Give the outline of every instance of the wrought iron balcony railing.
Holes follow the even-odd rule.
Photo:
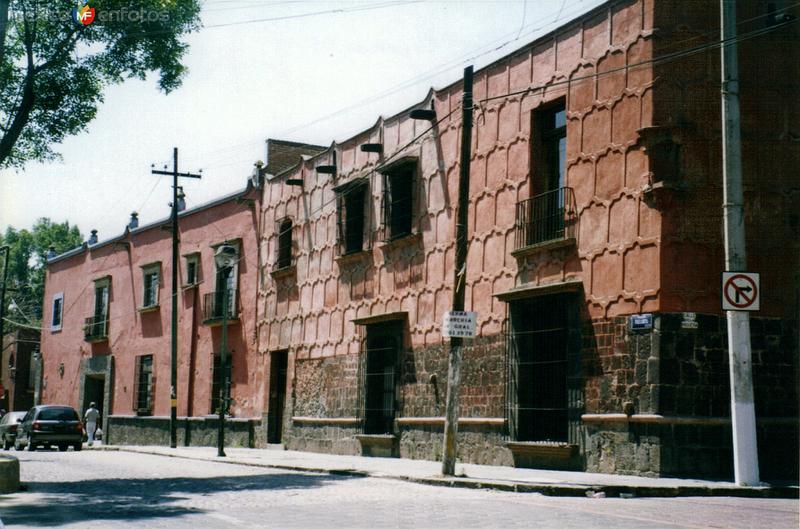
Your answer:
[[[96,315],[91,317],[85,318],[84,331],[85,341],[93,342],[108,339],[108,319],[106,315]]]
[[[530,198],[517,203],[516,220],[516,250],[522,249],[529,246],[552,241],[576,238],[577,217],[578,218],[574,195],[572,188],[562,187]]]
[[[215,291],[204,295],[203,312],[203,318],[204,322],[210,322],[221,321],[223,317],[224,291]],[[228,309],[227,318],[231,320],[238,318],[237,289],[227,289],[228,299]]]

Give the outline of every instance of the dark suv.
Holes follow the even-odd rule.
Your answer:
[[[76,451],[81,450],[84,431],[83,426],[75,409],[69,406],[53,405],[42,405],[31,408],[20,422],[14,444],[16,450],[22,450],[25,446],[29,450],[34,450],[39,446],[58,446],[60,451],[66,451],[70,444]]]

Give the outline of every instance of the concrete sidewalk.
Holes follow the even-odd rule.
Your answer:
[[[489,489],[517,492],[533,492],[554,496],[588,496],[629,497],[726,496],[776,498],[800,498],[800,488],[796,485],[777,484],[758,487],[738,487],[731,482],[668,478],[653,478],[579,472],[555,471],[484,465],[457,464],[455,477],[442,477],[440,462],[407,459],[348,456],[267,449],[225,448],[227,458],[216,457],[216,447],[180,447],[111,445],[97,446],[91,449],[114,450],[224,463],[333,474],[396,479],[431,485],[456,487]]]

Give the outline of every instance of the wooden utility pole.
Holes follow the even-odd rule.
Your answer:
[[[464,71],[462,107],[462,131],[456,233],[456,247],[454,279],[453,311],[463,311],[465,303],[466,263],[468,244],[468,216],[472,126],[473,116],[473,66],[468,66]],[[460,373],[463,338],[451,336],[448,374],[443,449],[442,474],[448,476],[454,475],[457,449],[458,405],[460,386]]]
[[[739,89],[736,35],[736,0],[721,0],[721,74],[723,179],[723,205],[726,272],[742,272],[747,270],[745,240],[744,207],[740,134]],[[727,319],[731,396],[731,411],[735,480],[738,485],[759,485],[759,476],[752,368],[749,312],[728,310]]]
[[[177,293],[178,269],[178,178],[183,177],[200,179],[202,175],[178,172],[178,150],[176,146],[173,151],[173,171],[151,170],[152,174],[159,175],[168,175],[173,177],[173,196],[171,214],[172,252],[172,290],[171,295],[172,299],[171,326],[171,371],[170,404],[171,409],[170,418],[170,448],[176,448],[177,444],[177,338],[178,316],[178,297]]]

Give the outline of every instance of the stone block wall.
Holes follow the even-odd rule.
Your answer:
[[[111,415],[107,419],[106,444],[133,445],[170,445],[169,417],[144,417]],[[179,417],[177,427],[177,446],[217,446],[218,418],[210,417]],[[260,419],[227,419],[225,425],[225,446],[251,448],[256,446],[257,432],[260,428]]]
[[[358,406],[363,398],[359,385],[359,355],[345,355],[322,359],[302,360],[296,363],[293,401],[293,416],[303,419],[291,422],[283,437],[288,449],[292,449],[341,454],[359,454],[362,450],[355,436],[362,433],[360,419],[363,414]],[[397,392],[397,424],[395,433],[399,438],[400,457],[435,460],[441,458],[443,422],[447,388],[448,346],[441,345],[407,349],[400,354],[400,374]],[[475,340],[463,350],[459,417],[502,419],[505,415],[505,343],[504,334]],[[505,447],[505,427],[495,424],[472,424],[459,426],[459,458],[464,462],[494,464],[511,464],[511,454]],[[422,424],[404,424],[402,418],[418,418],[435,419]],[[338,423],[326,419],[353,419],[353,423]],[[318,418],[318,422],[308,421],[309,417]]]
[[[733,475],[726,318],[715,315],[697,315],[698,329],[682,329],[683,314],[656,314],[653,331],[635,334],[627,330],[624,318],[590,322],[596,335],[584,335],[584,366],[586,374],[586,413],[606,415],[603,421],[585,423],[585,458],[587,470],[623,474],[687,476],[730,479]],[[764,479],[797,478],[798,454],[796,327],[792,321],[755,317],[751,319],[755,397],[761,474]]]

